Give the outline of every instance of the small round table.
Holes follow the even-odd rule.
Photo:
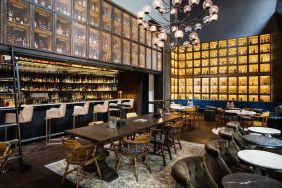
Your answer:
[[[275,188],[282,188],[282,182],[280,182],[274,179],[268,178],[267,177],[256,174],[246,173],[232,173],[223,177],[222,182],[224,188]]]
[[[254,166],[266,171],[266,176],[268,176],[268,171],[272,170],[273,171],[281,171],[282,169],[282,155],[280,155],[273,153],[265,151],[257,150],[242,150],[238,152],[238,158]]]
[[[257,145],[258,147],[265,148],[274,148],[281,147],[282,145],[282,140],[271,137],[264,136],[260,135],[243,135],[243,139],[247,142],[251,144]]]
[[[281,133],[281,131],[277,129],[265,127],[248,127],[248,130],[251,132],[260,134],[268,136],[275,135],[280,135]]]

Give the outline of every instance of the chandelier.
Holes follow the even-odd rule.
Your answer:
[[[203,26],[213,22],[218,19],[218,14],[219,8],[214,4],[212,0],[205,0],[203,1],[199,16],[191,16],[191,11],[200,4],[200,0],[186,0],[182,2],[182,0],[171,0],[171,4],[165,0],[153,0],[152,5],[155,10],[161,15],[162,19],[161,21],[153,18],[150,14],[152,10],[151,6],[147,5],[143,6],[142,10],[137,12],[137,21],[139,26],[156,34],[155,35],[152,40],[153,44],[161,48],[166,48],[165,40],[166,42],[169,34],[171,44],[167,47],[170,49],[173,49],[178,46],[190,47],[196,45],[200,43],[200,39],[197,32],[201,30]]]

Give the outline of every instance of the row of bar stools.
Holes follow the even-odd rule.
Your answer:
[[[83,116],[88,114],[89,108],[89,104],[90,104],[87,100],[83,106],[74,106],[73,117],[73,128],[77,127],[76,126],[76,119],[74,119],[78,116]]]
[[[20,112],[18,121],[20,125],[21,124],[31,122],[33,117],[34,106],[32,105],[25,105],[22,111]],[[16,124],[16,113],[6,113],[5,116],[5,124]],[[5,127],[5,140],[7,140],[7,127]]]
[[[66,103],[61,103],[59,108],[52,108],[46,111],[46,118],[45,116],[46,124],[46,144],[48,144],[50,140],[51,136],[51,120],[54,119],[58,119],[63,118],[65,117],[66,109],[66,105],[67,107]]]

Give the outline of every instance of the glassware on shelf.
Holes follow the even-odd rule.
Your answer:
[[[261,44],[260,47],[260,53],[270,53],[270,44]]]
[[[53,17],[52,14],[42,9],[36,8],[35,7],[34,28],[34,43],[33,47],[38,49],[47,50],[51,50],[52,46],[52,21]]]
[[[247,44],[247,38],[239,38],[238,41],[238,46],[246,46]]]
[[[100,32],[98,30],[90,28],[89,30],[88,37],[88,43],[89,47],[88,48],[88,52],[89,58],[94,59],[98,59],[96,60],[100,59]]]
[[[237,57],[229,57],[228,60],[229,65],[236,65],[237,63]]]
[[[102,33],[102,48],[103,46],[102,51],[102,61],[106,62],[110,62],[111,60],[111,51],[112,53],[111,44],[111,35],[107,33],[103,32]]]
[[[134,66],[138,66],[138,44],[134,43],[132,43],[132,58],[131,56],[132,61],[132,65]],[[157,54],[155,54],[156,56],[156,62],[157,60]]]
[[[243,46],[245,47],[239,47],[238,50],[238,55],[246,55],[247,53],[247,47]]]
[[[131,18],[131,30],[132,28],[131,36],[132,40],[137,41],[138,43],[139,37],[138,32],[139,34],[138,29],[139,31],[139,26],[138,26],[136,18],[132,17]]]
[[[259,44],[258,43],[258,36],[253,36],[249,37],[249,45]]]
[[[241,64],[247,64],[247,56],[239,56],[238,59],[238,63]]]
[[[146,67],[147,69],[151,69],[152,67],[152,54],[151,56],[152,50],[150,48],[146,48]]]
[[[71,21],[62,17],[57,16],[56,25],[56,52],[69,55],[70,53],[70,35],[71,25]]]
[[[201,45],[199,43],[198,45],[194,45],[193,48],[194,51],[200,51],[201,47]]]
[[[258,52],[258,45],[251,45],[253,46],[249,46],[249,54],[257,54]]]
[[[123,25],[122,23],[123,27],[123,36],[129,39],[130,39],[131,35],[131,24],[130,22],[131,20],[129,15],[125,13],[123,13]]]
[[[227,65],[227,58],[219,58],[219,65]]]
[[[18,0],[8,0],[7,3],[7,17],[6,38],[6,42],[11,45],[13,45],[25,47],[29,47],[30,37],[30,31],[29,27],[30,23],[29,10],[29,5]]]
[[[209,43],[202,43],[201,45],[201,49],[204,50],[208,50],[209,48]]]
[[[227,55],[227,49],[220,49],[219,52],[219,56],[222,57]]]
[[[73,14],[73,18],[79,20],[77,21],[86,22],[87,20],[87,0],[73,0],[74,5]]]
[[[218,44],[216,40],[215,42],[210,42],[210,49],[216,49]]]
[[[260,54],[260,61],[261,63],[270,62],[271,58],[269,53],[265,54]]]
[[[258,63],[259,62],[258,59],[258,55],[249,55],[249,63]]]
[[[72,40],[73,44],[72,49],[72,55],[83,57],[86,57],[86,26],[77,23],[73,23],[72,28]]]
[[[112,6],[110,4],[103,1],[102,3],[103,7],[102,5],[103,11],[102,21],[103,23],[103,29],[108,30],[106,31],[111,31],[112,27],[111,28],[112,15],[111,17],[112,11]]]
[[[257,73],[258,71],[258,64],[253,64],[255,65],[249,65],[249,72],[252,73]]]
[[[202,58],[209,58],[209,51],[202,51]]]
[[[233,47],[237,45],[237,39],[229,39],[228,42],[228,47]]]
[[[90,25],[94,26],[99,27],[100,17],[100,1],[98,0],[90,0],[89,3],[89,18],[88,16],[89,21],[88,21]]]
[[[270,71],[271,67],[270,69],[270,64],[268,63],[263,63],[265,64],[260,64],[260,72],[270,72],[271,70]]]
[[[237,49],[235,48],[229,48],[228,50],[228,54],[229,56],[233,56],[237,55]]]
[[[148,46],[152,46],[152,35],[151,31],[147,30],[146,33],[146,43]],[[185,57],[184,58],[185,60]]]
[[[266,34],[264,35],[260,35],[260,42],[261,44],[266,43],[270,43],[270,34]]]
[[[43,7],[45,7],[51,9],[52,9],[52,0],[34,0],[34,3]]]
[[[121,63],[121,38],[114,36],[113,39],[113,62],[116,63]]]
[[[66,16],[71,17],[72,4],[72,0],[55,0],[55,11]]]
[[[219,48],[226,48],[227,46],[227,41],[225,40],[221,40],[223,41],[219,41]]]
[[[122,49],[123,53],[123,64],[130,65],[131,61],[130,63],[130,55],[131,57],[130,50],[131,52],[130,47],[130,42],[127,40],[123,40],[123,51]],[[148,56],[149,55],[145,56],[148,57]]]

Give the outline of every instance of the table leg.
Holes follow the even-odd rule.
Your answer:
[[[101,155],[101,157],[98,161],[98,162],[100,169],[102,177],[102,179],[108,182],[110,182],[118,178],[118,174],[116,172],[113,168],[109,167],[106,161],[106,157],[110,156],[109,155],[109,153],[104,147],[104,145],[98,145],[97,151],[97,155]],[[89,165],[85,167],[84,166],[84,171],[91,172],[91,173],[96,172],[96,167],[94,163],[93,163]]]

